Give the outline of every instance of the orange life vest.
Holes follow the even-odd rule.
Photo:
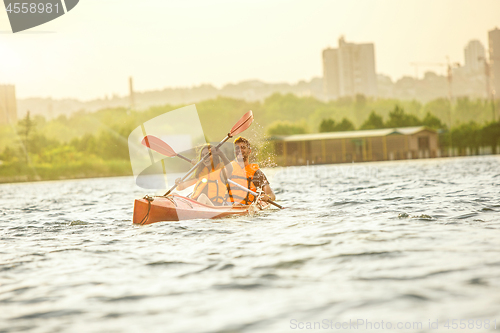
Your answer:
[[[232,161],[231,164],[233,166],[233,170],[230,179],[235,182],[255,192],[256,192],[256,188],[253,182],[252,182],[256,171],[259,170],[258,164],[250,164],[242,168],[240,166],[237,161]],[[232,203],[251,204],[255,200],[255,196],[233,185],[229,184],[228,193],[226,197],[230,199],[228,201]]]
[[[224,198],[227,193],[225,182],[221,179],[221,174],[222,168],[211,172],[209,172],[207,167],[200,173],[200,177],[195,186],[192,196],[193,200],[198,198],[200,194],[205,193],[210,200],[216,205],[222,205],[224,201]]]

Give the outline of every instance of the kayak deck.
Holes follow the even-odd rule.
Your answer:
[[[175,221],[195,219],[207,219],[222,218],[227,216],[240,215],[245,215],[253,211],[258,211],[267,208],[269,205],[263,201],[256,205],[228,206],[209,206],[192,199],[175,194],[165,197],[151,197],[147,196],[144,198],[135,200],[134,205],[133,223],[143,225],[163,221]]]

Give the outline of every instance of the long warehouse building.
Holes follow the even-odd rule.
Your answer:
[[[439,157],[438,133],[434,130],[421,126],[415,127],[337,132],[283,136],[276,136],[271,139],[274,143],[277,164],[283,166],[356,162],[392,160]]]

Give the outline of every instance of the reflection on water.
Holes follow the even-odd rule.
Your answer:
[[[467,319],[500,319],[499,301],[500,289],[500,211],[499,192],[500,178],[499,157],[482,157],[326,166],[268,170],[273,186],[286,209],[266,211],[257,215],[219,220],[196,220],[155,224],[143,227],[131,225],[133,199],[144,195],[144,190],[136,189],[133,177],[0,185],[0,302],[2,310],[0,332],[55,332],[136,332],[140,331],[179,332],[292,332],[291,319],[300,322],[329,320],[422,321],[426,332],[428,320]]]

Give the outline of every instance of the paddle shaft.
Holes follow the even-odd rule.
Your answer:
[[[228,182],[237,187],[257,197],[259,196],[259,194],[233,181],[228,179]],[[281,209],[284,209],[284,207],[278,204],[271,200],[266,201]]]
[[[207,153],[201,158],[199,162],[195,165],[181,178],[181,182],[184,182],[191,173],[197,168],[199,164],[203,162],[206,158],[210,156],[210,153]],[[228,140],[232,137],[229,135],[227,135],[226,138],[217,145],[216,148],[217,149]],[[169,195],[177,186],[177,184],[173,184],[175,185],[169,189],[164,195],[165,196]],[[192,162],[190,160],[186,159],[187,160],[190,162]]]
[[[176,156],[181,158],[190,163],[191,163],[191,160],[180,154],[176,154]]]

